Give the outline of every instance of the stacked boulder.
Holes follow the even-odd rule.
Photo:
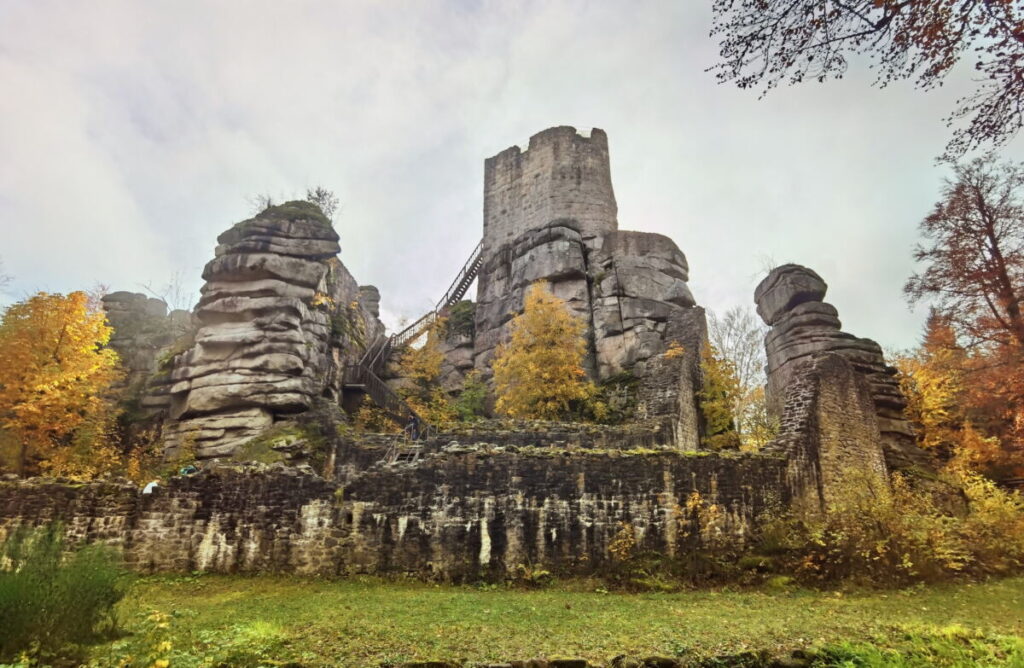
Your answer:
[[[332,354],[331,345],[342,330],[363,347],[368,337],[378,334],[379,322],[369,311],[376,290],[360,289],[337,258],[339,237],[318,207],[307,202],[290,202],[267,210],[219,235],[214,259],[204,268],[202,296],[194,312],[199,324],[192,347],[176,357],[164,392],[170,399],[164,438],[170,452],[189,444],[200,459],[231,455],[239,445],[267,430],[278,420],[307,411],[318,397],[331,395],[341,376],[330,368],[339,364],[339,356]]]
[[[607,377],[626,369],[642,372],[642,363],[663,351],[674,341],[666,341],[670,320],[697,305],[687,285],[689,268],[685,256],[671,239],[659,234],[630,231],[616,231],[604,236],[599,251],[593,254],[589,267],[593,280],[593,316],[596,359],[600,377]]]
[[[911,467],[930,468],[931,464],[924,452],[915,445],[913,428],[904,415],[906,400],[899,387],[895,369],[886,363],[880,346],[874,341],[841,331],[841,325],[836,307],[822,301],[828,288],[826,282],[814,271],[796,264],[787,264],[773,269],[754,291],[757,311],[765,323],[771,327],[765,338],[768,381],[766,391],[769,412],[777,417],[782,416],[786,393],[804,363],[821,353],[836,353],[846,358],[857,372],[867,380],[875,408],[879,430],[888,465],[893,469],[905,469]]]

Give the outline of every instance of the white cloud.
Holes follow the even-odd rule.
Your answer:
[[[197,291],[201,266],[211,257],[216,235],[247,214],[253,193],[294,194],[315,183],[335,189],[341,199],[342,258],[359,281],[379,285],[389,318],[416,317],[436,300],[481,234],[483,159],[551,125],[598,126],[608,131],[622,228],[669,233],[691,260],[693,293],[715,310],[749,302],[765,259],[802,262],[819,271],[831,285],[830,297],[850,331],[898,347],[912,344],[923,314],[909,314],[899,290],[912,268],[910,253],[917,225],[937,196],[942,171],[931,163],[948,136],[941,117],[967,84],[966,76],[929,95],[905,86],[871,89],[870,74],[853,72],[844,82],[777,90],[760,102],[753,93],[718,85],[705,69],[716,61],[716,46],[708,38],[710,3],[507,2],[70,2],[11,0],[0,7],[0,254],[17,280],[12,292],[74,289],[100,281],[125,290],[165,282],[178,270],[188,273]]]

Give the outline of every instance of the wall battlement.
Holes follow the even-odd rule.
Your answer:
[[[577,223],[585,241],[617,230],[617,207],[611,182],[607,135],[600,129],[593,129],[589,137],[579,134],[574,127],[558,125],[531,136],[526,152],[514,145],[485,161],[484,208],[484,248],[490,250],[512,241],[528,230],[539,229],[558,219],[572,219]]]

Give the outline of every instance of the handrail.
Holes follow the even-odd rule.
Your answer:
[[[417,338],[433,324],[444,309],[451,306],[463,297],[471,284],[476,277],[482,263],[482,240],[476,246],[445,293],[434,309],[389,338],[391,345],[389,351],[404,345],[409,341]]]
[[[411,406],[389,387],[377,374],[395,349],[418,337],[437,321],[440,313],[463,297],[477,275],[482,264],[482,240],[476,246],[435,308],[399,332],[388,337],[380,336],[369,345],[358,363],[345,366],[343,381],[347,384],[362,384],[365,390],[378,405],[400,422],[414,416],[420,423],[420,438],[436,435],[436,429],[420,417]]]
[[[471,273],[475,279],[476,272],[479,268],[477,264],[481,257],[482,243],[482,239],[471,253],[469,258],[465,263],[442,298],[435,306],[435,311],[440,311],[447,307],[452,305],[450,302],[453,295],[461,284],[465,277]],[[468,284],[464,287],[468,290]],[[464,291],[460,297],[465,294]]]

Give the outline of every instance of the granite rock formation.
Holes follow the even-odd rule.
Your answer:
[[[359,286],[336,257],[340,250],[337,233],[315,205],[305,202],[288,202],[233,226],[219,236],[215,256],[204,268],[202,296],[194,311],[199,324],[192,346],[174,358],[168,380],[159,392],[170,398],[163,436],[169,450],[193,443],[200,458],[229,456],[241,445],[291,415],[308,411],[317,397],[340,397],[341,371],[346,357],[356,353],[382,329],[374,313],[380,300],[375,288]]]
[[[543,281],[587,326],[588,353],[584,365],[592,379],[602,381],[624,373],[650,382],[652,396],[660,394],[671,399],[646,401],[647,417],[656,417],[664,409],[687,425],[680,440],[688,448],[698,447],[695,393],[699,390],[698,355],[706,335],[703,310],[699,309],[688,287],[689,269],[685,256],[671,239],[662,235],[618,230],[617,207],[611,183],[607,136],[596,128],[586,137],[571,127],[553,127],[531,137],[528,150],[513,147],[485,161],[483,263],[479,273],[473,345],[473,367],[487,378],[496,347],[508,337],[508,322],[522,310],[526,291],[534,282]],[[688,341],[683,364],[663,364],[660,357],[674,342],[681,343]],[[451,367],[465,366],[466,341],[451,349]],[[670,374],[671,378],[647,378],[653,374]]]
[[[156,371],[161,357],[169,351],[176,339],[189,333],[194,327],[191,314],[183,309],[169,312],[165,301],[139,293],[116,291],[103,296],[101,301],[109,323],[113,330],[109,344],[118,354],[126,374],[125,383],[130,393],[138,394],[149,379]]]
[[[591,351],[586,364],[593,377],[603,379],[622,371],[633,371],[646,360],[665,351],[669,342],[664,339],[668,321],[696,304],[686,284],[689,269],[685,257],[672,240],[660,234],[618,231],[617,208],[611,182],[606,133],[595,128],[588,137],[566,126],[548,129],[531,137],[527,152],[515,146],[485,161],[484,264],[479,275],[475,345],[475,367],[487,375],[495,347],[507,337],[507,322],[521,310],[526,289],[535,281],[546,281],[555,295],[566,301],[570,309],[587,323]]]
[[[626,231],[615,231],[603,237],[600,249],[592,255],[590,271],[593,276],[593,312],[595,351],[599,375],[605,377],[626,369],[633,369],[639,363],[663,352],[669,321],[697,305],[688,287],[688,265],[685,257],[672,240],[660,234]]]
[[[765,338],[768,381],[766,391],[769,412],[776,416],[782,415],[787,389],[793,382],[798,368],[818,353],[836,353],[846,358],[868,383],[876,411],[876,418],[888,464],[892,469],[903,469],[912,466],[932,468],[928,458],[914,443],[912,427],[903,414],[906,400],[899,388],[895,369],[886,363],[880,346],[874,341],[843,332],[836,308],[823,301],[828,285],[813,271],[800,265],[788,264],[775,268],[757,287],[754,294],[758,313],[771,328]]]
[[[490,365],[496,347],[508,337],[508,324],[514,316],[522,311],[525,295],[529,287],[537,281],[545,281],[553,294],[565,301],[571,311],[590,325],[592,321],[585,248],[581,233],[573,220],[551,221],[543,227],[525,232],[514,241],[485,252],[485,258],[479,277],[475,315],[474,365],[486,375],[490,375]],[[588,364],[593,370],[593,357]]]

